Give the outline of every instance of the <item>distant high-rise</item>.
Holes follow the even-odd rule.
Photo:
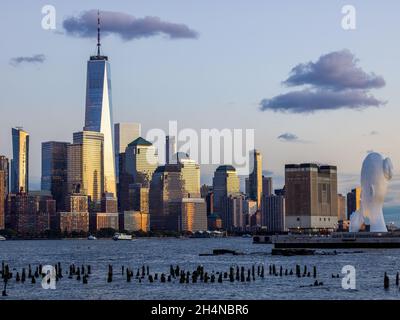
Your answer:
[[[51,141],[42,143],[42,166],[41,189],[44,190],[50,191],[57,205],[57,210],[60,211],[65,210],[64,205],[65,198],[68,192],[67,177],[67,146],[70,144],[66,142],[57,142]]]
[[[262,205],[262,225],[267,227],[267,232],[281,232],[285,231],[285,198],[281,195],[275,195],[264,195]]]
[[[21,128],[13,128],[12,131],[13,157],[11,164],[11,192],[18,193],[22,188],[24,192],[28,192],[29,188],[29,134]]]
[[[250,199],[257,201],[257,205],[260,210],[261,206],[261,199],[263,183],[262,180],[262,158],[261,153],[257,150],[253,150],[250,154],[250,158],[252,169],[253,169],[249,176],[249,195]]]
[[[4,171],[0,170],[0,230],[6,229],[5,228],[5,175]]]
[[[341,194],[338,194],[338,221],[343,221],[347,219],[346,210],[346,197]]]
[[[10,173],[9,166],[9,162],[8,158],[4,156],[0,156],[0,170],[3,171],[4,171],[4,192],[6,196],[9,192],[9,179]]]
[[[144,186],[148,186],[151,179],[153,173],[156,169],[158,165],[158,156],[155,148],[150,142],[146,140],[140,137],[129,143],[126,149],[125,156],[125,170],[127,174],[131,175],[134,183],[140,183]]]
[[[104,164],[102,181],[104,185],[98,188],[110,193],[116,194],[116,177],[113,138],[112,100],[111,97],[111,78],[110,65],[108,61],[108,57],[100,54],[100,16],[98,19],[98,32],[97,55],[91,56],[87,64],[86,106],[85,115],[85,122],[84,131],[92,131],[102,133],[104,138],[103,164]]]
[[[245,226],[245,195],[239,194],[232,194],[223,197],[222,202],[222,211],[221,215],[222,221],[222,225],[223,229],[227,230],[236,231],[241,231]]]
[[[352,189],[347,195],[347,219],[350,219],[351,214],[356,211],[360,209],[361,203],[361,187],[359,187]]]
[[[272,177],[270,177],[262,176],[262,193],[264,196],[268,196],[273,194],[273,182]]]
[[[128,144],[136,139],[141,136],[141,123],[116,123],[114,126],[114,140],[115,152],[114,150],[115,157],[116,173],[117,181],[119,176],[119,154],[124,153]]]
[[[285,166],[285,187],[286,209],[286,227],[290,229],[293,228],[300,228],[304,229],[315,228],[319,229],[321,228],[336,229],[338,220],[337,217],[338,208],[337,191],[337,167],[326,165],[320,166],[316,164],[304,163],[306,164],[289,164]]]
[[[80,192],[90,197],[91,202],[100,204],[102,194],[105,190],[103,181],[104,177],[103,172],[103,134],[101,133],[90,131],[85,131],[81,132],[73,133],[73,144],[67,146],[68,162],[68,192]]]
[[[152,177],[149,193],[149,209],[151,218],[150,220],[151,228],[157,230],[163,229],[166,230],[177,230],[177,216],[169,212],[169,202],[173,202],[180,201],[184,198],[200,198],[200,166],[193,160],[186,157],[178,157],[178,163],[158,167]]]
[[[214,212],[219,213],[223,220],[223,201],[225,201],[225,198],[231,195],[236,195],[240,193],[240,184],[239,179],[237,175],[236,170],[233,166],[229,165],[222,165],[217,168],[214,174],[213,181],[214,205]]]
[[[166,146],[165,144],[166,159],[165,163],[168,164],[175,162],[176,163],[173,158],[174,156],[177,152],[176,137],[166,136]]]

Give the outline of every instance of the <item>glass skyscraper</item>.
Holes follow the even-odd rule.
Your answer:
[[[97,55],[91,56],[87,64],[87,78],[86,99],[85,122],[84,131],[92,131],[102,133],[104,137],[104,152],[103,156],[104,172],[104,191],[116,195],[115,161],[113,143],[113,131],[112,106],[111,79],[110,66],[107,56],[100,55],[100,30],[99,30],[98,43],[98,48]]]
[[[13,158],[11,164],[11,173],[12,171],[11,179],[11,192],[18,193],[21,189],[25,192],[28,192],[29,180],[29,134],[21,128],[12,128],[12,136],[13,154]]]
[[[53,197],[56,201],[58,211],[64,210],[64,204],[65,198],[68,192],[72,192],[67,187],[67,148],[70,143],[64,142],[60,142],[51,141],[42,143],[42,165],[41,188],[43,190],[51,191]]]

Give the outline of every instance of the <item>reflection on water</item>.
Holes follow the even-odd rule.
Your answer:
[[[271,245],[253,245],[251,239],[237,238],[209,239],[158,239],[154,238],[131,241],[89,240],[4,241],[0,243],[0,259],[8,263],[14,273],[31,264],[36,265],[54,264],[61,262],[64,274],[72,262],[79,266],[91,264],[92,272],[88,284],[64,276],[57,284],[57,290],[45,290],[41,288],[40,281],[33,285],[27,280],[24,284],[15,282],[15,277],[9,282],[7,299],[347,299],[396,299],[400,297],[399,288],[395,286],[395,276],[400,267],[397,257],[400,253],[399,249],[377,250],[338,250],[338,255],[323,255],[288,257],[270,255]],[[243,282],[224,280],[222,284],[217,282],[180,284],[178,279],[170,283],[157,281],[150,283],[146,279],[140,283],[133,277],[130,283],[126,283],[126,277],[121,274],[122,265],[133,268],[134,272],[144,264],[149,265],[151,273],[169,273],[170,265],[179,264],[181,268],[192,271],[200,264],[209,272],[228,272],[230,267],[238,265],[249,269],[254,264],[265,264],[265,279],[257,278],[256,281]],[[315,264],[318,271],[317,279],[325,284],[323,286],[311,287],[315,279],[306,277],[286,276],[269,276],[269,264],[275,264],[278,271],[280,266],[285,270],[295,269],[296,264],[307,265],[310,271]],[[340,274],[343,265],[353,265],[356,269],[356,280],[357,290],[348,291],[341,288],[341,278],[332,278],[332,274]],[[245,253],[244,255],[199,256],[200,253],[208,253],[217,248],[230,249]],[[383,290],[383,274],[387,271],[391,281],[389,290]],[[114,268],[113,283],[107,283],[108,264],[112,264]]]

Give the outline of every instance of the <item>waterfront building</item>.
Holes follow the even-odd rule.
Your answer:
[[[183,199],[169,202],[169,207],[170,219],[175,221],[176,227],[172,229],[181,232],[189,232],[194,233],[198,231],[207,231],[207,219],[206,204],[204,199],[200,198],[183,198]]]
[[[286,227],[289,229],[336,229],[338,220],[337,215],[338,210],[337,189],[337,170],[336,166],[324,165],[319,165],[311,163],[305,163],[303,164],[289,164],[285,166],[285,188],[286,210]]]
[[[150,215],[147,213],[142,212],[138,211],[124,211],[122,215],[122,219],[119,220],[123,222],[123,226],[121,223],[120,225],[120,229],[123,230],[131,232],[141,231],[146,232],[150,231]]]
[[[15,231],[23,235],[33,235],[42,233],[50,229],[50,217],[56,213],[56,205],[55,201],[50,194],[35,192],[29,194],[24,192],[20,192],[15,194],[9,194],[7,198],[6,227]]]
[[[214,213],[212,213],[207,216],[208,229],[211,231],[221,230],[222,228],[222,221],[221,217],[218,214]]]
[[[103,165],[102,172],[102,176],[100,180],[101,184],[97,186],[97,192],[94,194],[87,193],[99,201],[102,192],[99,193],[100,189],[116,195],[116,182],[115,173],[116,175],[113,141],[113,118],[111,92],[111,75],[110,64],[107,56],[101,55],[100,48],[101,48],[100,37],[100,17],[98,17],[98,32],[97,55],[91,56],[87,64],[86,98],[85,119],[84,131],[96,132],[101,134],[103,138],[103,144],[102,161]]]
[[[9,192],[9,183],[10,183],[9,179],[10,175],[9,160],[8,158],[4,156],[0,156],[0,170],[4,172],[4,189],[5,197]]]
[[[59,142],[51,141],[42,143],[42,164],[41,187],[42,190],[50,191],[55,201],[56,201],[57,211],[61,211],[65,210],[64,205],[65,197],[68,193],[67,176],[68,178],[67,152],[68,142]]]
[[[240,184],[239,179],[237,175],[236,170],[233,166],[229,165],[220,165],[216,170],[214,174],[213,181],[214,205],[214,212],[219,213],[223,220],[224,216],[222,209],[224,200],[231,195],[236,195],[240,194]]]
[[[13,158],[11,162],[11,192],[16,193],[21,192],[19,191],[28,192],[29,190],[29,134],[21,128],[12,128],[12,138],[13,154]]]
[[[65,232],[69,233],[74,232],[89,232],[89,209],[88,205],[89,201],[88,196],[81,193],[80,192],[79,188],[77,188],[74,193],[69,194],[66,198],[66,212],[59,212],[58,217],[58,225],[57,229],[61,230],[61,232]]]
[[[263,191],[262,189],[263,185],[262,172],[262,156],[259,150],[253,150],[250,154],[250,159],[252,170],[249,176],[249,198],[253,200],[257,201],[258,210],[261,208],[261,196]]]
[[[268,232],[281,232],[285,231],[285,198],[281,195],[264,195],[262,203],[262,226],[265,226]]]
[[[89,222],[89,230],[92,232],[98,231],[102,229],[110,229],[119,230],[119,213],[117,212],[112,213],[110,212],[97,212],[95,213],[90,213],[89,216],[90,217]]]
[[[103,189],[104,184],[103,165],[103,135],[104,134],[92,131],[81,131],[73,134],[73,144],[67,146],[68,164],[67,176],[68,186],[68,191],[73,192],[79,185],[80,192],[88,196],[91,201],[96,204],[100,204],[102,193],[108,191]]]
[[[353,189],[347,195],[347,219],[350,220],[350,217],[352,213],[360,209],[361,203],[361,187],[357,187]]]

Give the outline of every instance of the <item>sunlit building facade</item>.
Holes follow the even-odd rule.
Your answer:
[[[228,196],[233,195],[238,195],[240,192],[240,182],[234,167],[230,165],[222,165],[217,168],[214,174],[213,180],[214,208],[214,212],[219,213],[223,220],[223,202]]]
[[[101,133],[90,131],[78,132],[73,134],[73,144],[68,145],[68,189],[76,191],[76,189],[79,185],[79,191],[77,191],[89,196],[91,201],[95,203],[100,203],[102,195],[104,191],[103,158],[103,134]]]
[[[104,178],[102,178],[103,186],[98,188],[116,195],[116,177],[113,138],[112,100],[111,85],[111,78],[110,65],[108,61],[108,57],[100,55],[100,49],[97,55],[91,56],[87,64],[86,104],[85,115],[85,122],[84,131],[93,131],[103,134],[104,140],[104,146],[103,159],[104,167],[103,172]],[[97,47],[100,48],[100,43]]]
[[[11,164],[11,192],[16,193],[20,192],[21,188],[24,192],[28,192],[29,184],[29,134],[21,128],[12,128],[12,136],[13,154],[13,158]]]
[[[0,156],[0,170],[4,172],[4,192],[6,196],[9,192],[9,181],[10,171],[9,164],[9,160],[8,158],[4,156]]]

